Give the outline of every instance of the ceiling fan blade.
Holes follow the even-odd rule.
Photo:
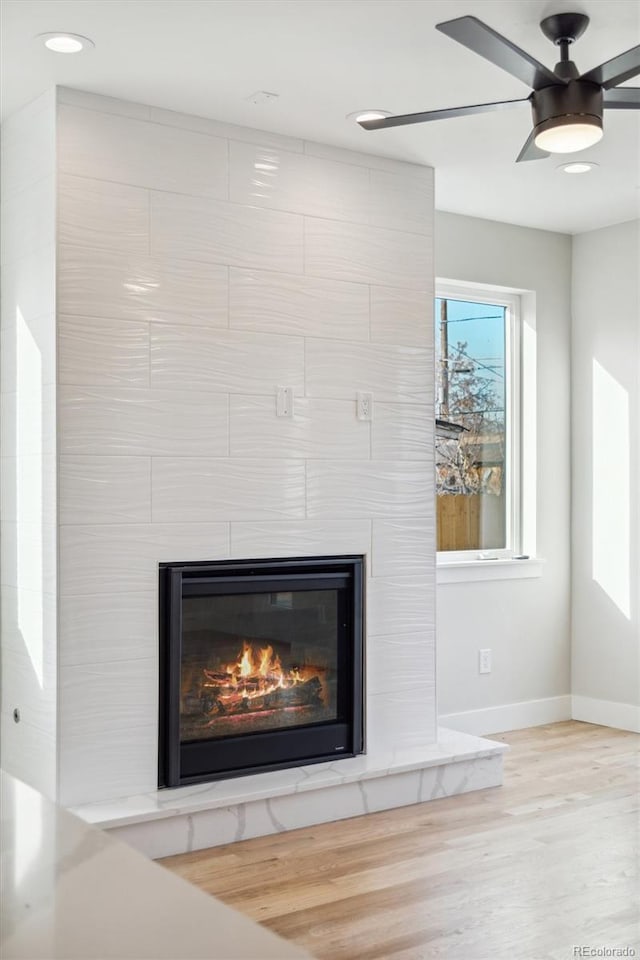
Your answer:
[[[559,77],[545,66],[474,16],[465,16],[438,24],[435,28],[522,81],[535,90],[551,85],[564,84],[568,81]]]
[[[536,146],[534,141],[535,137],[535,130],[532,130],[515,161],[518,162],[528,161],[547,158],[550,154]]]
[[[603,104],[605,108],[612,109],[640,109],[640,88],[613,88],[604,91]]]
[[[607,90],[635,76],[640,74],[640,44],[604,63],[599,65],[581,76],[581,80],[597,83]]]
[[[373,130],[419,123],[436,120],[454,118],[504,109],[528,102],[528,98],[519,99],[435,110],[403,115],[398,115],[363,121],[358,121],[360,126],[368,130]]]

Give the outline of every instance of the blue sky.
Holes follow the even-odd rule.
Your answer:
[[[461,341],[467,343],[466,354],[481,364],[477,372],[495,381],[497,395],[502,401],[504,388],[503,370],[505,351],[505,307],[488,304],[448,299],[448,312],[449,351],[452,358],[457,355],[453,348]],[[435,329],[436,359],[439,359],[440,341],[440,298],[436,298],[435,307]]]

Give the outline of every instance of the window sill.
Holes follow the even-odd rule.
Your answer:
[[[451,562],[439,561],[436,568],[436,584],[497,580],[538,578],[542,576],[544,560],[537,558],[531,558],[526,560],[504,559],[456,561]]]

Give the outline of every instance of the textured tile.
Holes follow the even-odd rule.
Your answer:
[[[378,401],[375,405],[374,418],[372,424],[372,458],[383,460],[424,460],[434,462],[434,424],[433,407],[430,405],[388,404]]]
[[[291,519],[304,516],[305,484],[305,467],[303,462],[292,460],[232,460],[155,458],[152,467],[153,516],[155,520],[188,521]]]
[[[4,199],[0,213],[0,238],[1,242],[0,257],[3,267],[8,264],[12,264],[24,257],[30,256],[45,247],[51,247],[55,240],[55,183],[53,174]],[[50,303],[46,309],[51,309]]]
[[[109,736],[121,729],[132,731],[149,722],[156,715],[158,703],[158,656],[147,659],[138,659],[90,664],[67,665],[60,678],[59,723],[60,738],[63,751],[67,735],[74,730],[81,730],[88,741],[108,731]]]
[[[399,401],[425,403],[432,401],[432,391],[429,386],[433,379],[433,372],[429,362],[429,350],[419,347],[349,343],[309,339],[306,344],[306,396],[351,399],[355,401],[357,391],[373,392],[374,405],[373,416],[375,420],[375,404],[380,401]]]
[[[235,457],[309,457],[318,459],[369,458],[370,438],[369,424],[356,420],[354,403],[346,401],[295,399],[293,418],[277,417],[275,397],[238,396],[230,398],[230,456]]]
[[[424,639],[425,644],[434,644],[434,615],[435,585],[433,576],[404,576],[391,578],[374,578],[368,582],[367,601],[367,625],[368,635],[372,637],[385,636],[398,636],[408,634],[420,634]]]
[[[56,86],[58,104],[64,104],[121,116],[143,119],[149,119],[151,108],[146,105],[91,93],[64,86]]]
[[[63,314],[145,321],[166,321],[176,324],[194,324],[224,327],[228,326],[228,268],[218,265],[143,256],[128,256],[116,250],[98,250],[77,246],[61,244],[58,250],[58,308]]]
[[[89,736],[81,726],[71,727],[61,739],[59,758],[60,803],[64,806],[112,799],[157,789],[157,720],[152,723],[136,725],[134,737],[130,728],[111,729],[109,725],[93,731]]]
[[[245,558],[329,555],[369,554],[371,541],[371,522],[367,520],[346,521],[316,520],[261,522],[232,522],[231,527],[231,557]]]
[[[435,567],[435,520],[431,512],[427,518],[383,520],[374,520],[372,530],[372,576],[378,577],[412,575],[433,576]]]
[[[387,285],[424,289],[426,281],[433,273],[431,242],[429,238],[393,230],[387,230],[376,227],[340,223],[336,221],[309,218],[305,220],[305,272],[314,276]]]
[[[238,203],[283,210],[314,216],[364,223],[369,221],[369,171],[355,166],[246,143],[230,142],[230,199]]]
[[[291,152],[303,152],[303,141],[298,139],[262,130],[222,122],[215,120],[177,112],[155,107],[151,107],[150,117],[154,122],[166,124],[170,126],[234,140],[261,145],[265,147],[284,150]]]
[[[425,277],[424,290],[417,290],[375,286],[371,286],[371,340],[375,342],[429,346],[433,344],[434,335],[433,316],[433,305],[434,291],[432,278]]]
[[[68,105],[60,105],[58,111],[58,155],[59,169],[63,173],[150,188],[215,198],[227,198],[227,142],[223,139],[127,117],[98,112]]]
[[[277,384],[293,387],[296,393],[304,392],[304,343],[301,338],[279,337],[239,332],[223,332],[202,327],[151,324],[151,384],[157,387],[180,389],[188,382],[194,389],[236,393],[267,394],[275,398]]]
[[[367,646],[367,695],[383,694],[392,691],[399,693],[423,683],[433,684],[435,679],[434,639],[432,633],[427,639],[421,632],[414,635],[403,635],[375,636]]]
[[[174,391],[138,388],[61,387],[59,391],[60,424],[59,435],[59,450],[62,455],[141,455],[226,456],[228,452],[228,398],[222,395],[185,390]]]
[[[382,170],[422,180],[427,180],[433,176],[433,169],[427,166],[410,163],[381,156],[372,153],[353,151],[322,143],[311,141],[304,141],[304,152],[308,155],[343,163],[348,163],[369,168]],[[371,144],[371,140],[367,133],[363,130],[363,138]]]
[[[229,281],[230,285],[229,320],[232,328],[260,331],[270,333],[332,338],[343,340],[369,340],[369,293],[366,285],[278,273],[231,268]]]
[[[158,591],[158,563],[223,559],[228,557],[228,525],[199,522],[194,524],[171,523],[61,526],[60,531],[60,598],[96,595],[111,597],[127,594],[139,595]]]
[[[61,599],[59,606],[59,661],[61,665],[152,658],[158,654],[158,593],[157,589],[133,593],[120,593],[116,605],[111,594],[68,596]]]
[[[370,223],[380,227],[424,234],[429,236],[433,236],[434,205],[433,170],[425,168],[432,175],[421,178],[415,178],[379,170],[370,170]]]
[[[150,349],[148,324],[125,321],[90,318],[75,316],[58,316],[58,380],[60,384],[106,386],[149,386]]]
[[[116,250],[128,254],[147,254],[149,250],[149,196],[147,191],[138,187],[105,182],[61,174],[58,179],[58,239],[60,243],[68,243],[98,249]]]
[[[307,513],[309,517],[355,518],[423,515],[433,508],[433,488],[432,471],[422,464],[408,461],[398,465],[379,461],[308,461],[307,466]]]
[[[64,524],[143,522],[151,520],[151,462],[149,457],[64,457],[59,457],[59,523]]]
[[[303,225],[301,217],[293,214],[264,210],[221,201],[202,200],[173,194],[151,193],[152,253],[156,255],[182,258],[235,266],[245,266],[291,272],[302,272]]]
[[[405,748],[415,744],[432,742],[436,736],[436,699],[435,684],[424,682],[396,692],[379,693],[371,696],[369,700],[367,737],[378,746],[402,744]],[[414,795],[417,801],[418,795],[417,791]]]
[[[12,195],[21,191],[40,180],[54,173],[56,162],[56,120],[55,99],[53,90],[49,90],[32,102],[4,120],[2,129],[1,188],[3,203]]]

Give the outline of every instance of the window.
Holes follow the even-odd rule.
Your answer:
[[[449,561],[509,557],[520,553],[519,433],[520,413],[520,297],[502,291],[442,283],[438,285],[435,308],[436,378],[436,420],[435,441],[437,512],[437,548]]]

